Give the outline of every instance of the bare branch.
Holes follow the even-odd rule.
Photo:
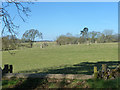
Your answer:
[[[22,20],[24,23],[26,21],[23,17],[22,15],[25,15],[27,18],[29,16],[29,12],[31,12],[29,8],[30,7],[24,6],[22,2],[24,2],[24,0],[23,1],[21,0],[6,0],[6,2],[2,3],[2,7],[0,7],[0,17],[2,17],[2,19],[4,26],[2,30],[2,36],[5,31],[6,33],[5,29],[6,30],[13,35],[17,34],[15,33],[15,29],[19,27],[20,26],[15,25],[13,22],[13,21],[15,17],[12,19],[6,8],[8,8],[12,3],[16,8],[19,16]],[[29,2],[28,4],[30,4]]]

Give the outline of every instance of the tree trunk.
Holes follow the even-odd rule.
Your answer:
[[[30,43],[32,49],[33,46],[33,43]]]

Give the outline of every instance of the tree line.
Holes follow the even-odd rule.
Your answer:
[[[118,42],[118,34],[113,34],[113,31],[111,30],[104,30],[102,33],[100,32],[93,31],[89,32],[87,27],[84,28],[84,29],[80,31],[80,36],[78,37],[74,36],[70,33],[68,33],[65,35],[60,35],[57,39],[56,41],[58,45],[76,44],[84,44],[97,43],[95,42],[100,43],[105,43],[114,42]],[[25,31],[21,39],[18,39],[15,35],[11,35],[3,36],[2,39],[2,50],[13,50],[20,47],[25,47],[32,48],[33,46],[33,42],[35,42],[35,38],[39,37],[37,38],[41,39],[43,38],[42,33],[37,30],[33,29],[31,29],[26,31]]]
[[[43,38],[42,35],[42,33],[37,30],[33,29],[32,29],[25,31],[25,32],[20,40],[18,37],[17,39],[16,35],[12,35],[2,36],[2,50],[13,50],[20,47],[27,47],[32,48],[33,46],[33,42],[35,41],[35,37],[36,39],[37,37],[41,39]],[[24,43],[29,43],[27,44],[22,44]]]
[[[58,45],[74,44],[78,44],[89,43],[105,43],[114,42],[118,42],[118,34],[113,34],[113,31],[111,30],[105,30],[102,32],[98,32],[94,31],[88,32],[88,28],[86,27],[81,31],[80,32],[80,36],[78,37],[71,35],[73,34],[68,33],[65,35],[60,35],[57,39],[56,41]]]

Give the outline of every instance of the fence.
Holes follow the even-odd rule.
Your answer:
[[[5,64],[3,70],[1,68],[2,74],[9,73],[13,73],[13,66],[8,64]]]
[[[97,66],[94,66],[94,77],[95,79],[99,78],[108,79],[113,79],[119,77],[120,77],[120,65],[118,65],[115,69],[111,69],[110,71],[109,67],[108,69],[106,64],[102,64],[102,71],[98,71],[97,68]]]
[[[85,75],[87,79],[90,78],[92,78],[92,75],[88,75],[76,74],[78,75],[74,74],[46,74],[48,75],[44,74],[46,75],[42,74],[27,74],[23,73],[22,75],[22,73],[14,74],[13,71],[13,66],[11,65],[5,64],[3,70],[1,68],[0,72],[1,70],[3,75],[6,74],[7,74],[7,77],[15,76],[15,75],[19,77],[26,77],[27,75],[27,79],[29,77],[46,77],[44,76],[50,77],[54,77],[55,78],[56,77],[57,79],[58,76],[62,78],[67,77],[73,77],[71,78],[75,77],[73,78],[77,77],[77,79],[85,78],[84,77]],[[120,65],[114,69],[111,69],[111,70],[107,68],[107,65],[106,64],[102,64],[102,70],[100,71],[97,70],[97,66],[94,66],[94,74],[93,75],[95,79],[99,78],[108,79],[119,77],[120,77]],[[12,76],[9,76],[10,75]]]

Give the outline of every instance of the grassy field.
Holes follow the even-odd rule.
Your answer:
[[[9,52],[16,53],[11,55],[8,51],[3,51],[2,56],[2,65],[7,64],[12,64],[14,67],[14,72],[27,72],[38,73],[42,72],[55,73],[78,73],[85,72],[86,74],[92,70],[94,65],[100,66],[101,64],[106,63],[110,65],[111,67],[116,65],[118,60],[118,44],[116,43],[95,44],[87,45],[83,44],[79,45],[61,45],[63,46],[54,45],[52,42],[48,47],[42,48],[40,48],[40,43],[36,43],[33,48],[22,48],[18,50],[14,50]]]

